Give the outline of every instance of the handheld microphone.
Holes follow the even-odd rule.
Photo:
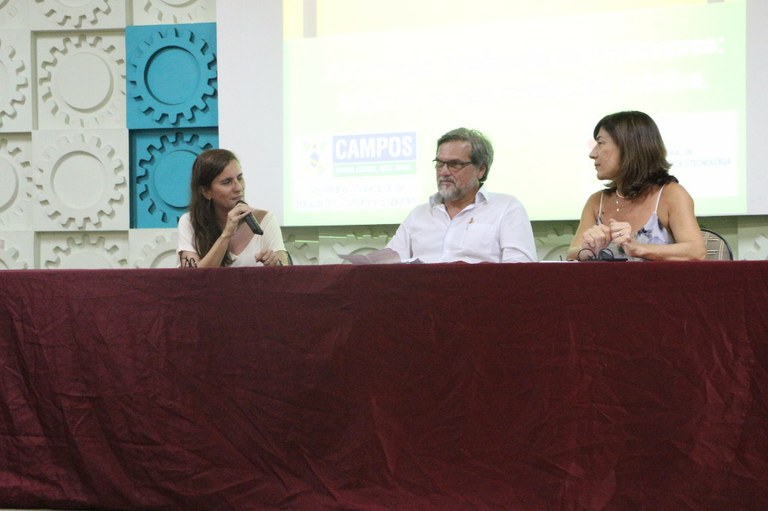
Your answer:
[[[253,233],[259,235],[263,235],[263,231],[252,213],[244,217],[245,222],[249,226]],[[247,205],[242,199],[236,202],[241,203]]]

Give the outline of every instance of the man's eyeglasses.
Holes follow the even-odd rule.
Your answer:
[[[452,160],[446,162],[436,158],[432,160],[435,164],[435,169],[439,171],[444,164],[451,172],[456,172],[473,163],[471,160],[466,162],[458,160]]]

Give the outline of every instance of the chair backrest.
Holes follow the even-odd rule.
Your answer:
[[[730,247],[725,239],[717,233],[708,229],[702,228],[701,231],[705,242],[706,250],[706,260],[733,260],[733,255]]]

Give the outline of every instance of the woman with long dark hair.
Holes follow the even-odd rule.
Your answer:
[[[207,267],[236,266],[279,266],[289,264],[288,254],[285,250],[281,231],[276,218],[268,211],[252,208],[245,203],[245,183],[239,161],[231,151],[223,149],[211,149],[200,153],[193,164],[191,182],[191,197],[189,211],[180,218],[178,226],[179,232],[178,251],[181,266]]]

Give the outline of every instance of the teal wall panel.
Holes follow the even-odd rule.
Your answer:
[[[217,75],[216,60],[216,23],[200,23],[198,24],[138,26],[126,27],[127,88],[127,124],[129,129],[165,128],[170,127],[209,127],[218,125]]]
[[[197,154],[207,149],[218,147],[218,134],[215,128],[167,130],[140,130],[131,132],[130,152],[131,156],[131,228],[176,228],[179,217],[187,210],[190,198],[189,184],[192,164]]]

